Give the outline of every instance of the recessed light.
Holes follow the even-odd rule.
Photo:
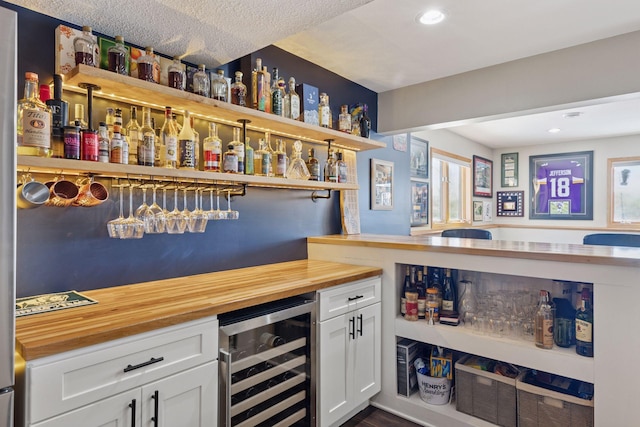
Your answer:
[[[579,111],[574,111],[572,112],[568,112],[563,114],[563,117],[566,118],[575,118],[580,117],[583,113]]]
[[[439,10],[434,9],[425,12],[418,16],[418,20],[421,24],[428,25],[432,25],[437,24],[441,22],[445,19],[445,14]]]
[[[561,129],[559,128],[552,128],[547,130],[549,131],[547,132],[552,133],[557,133],[561,131]]]

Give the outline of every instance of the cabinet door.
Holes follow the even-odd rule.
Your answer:
[[[68,427],[72,426],[95,427],[132,427],[141,426],[141,394],[140,387],[109,398],[101,400],[81,408],[32,425],[34,427]]]
[[[355,345],[351,346],[354,370],[353,368],[354,394],[354,407],[366,401],[381,390],[381,304],[377,303],[355,311],[356,336]]]
[[[217,412],[218,398],[217,390],[218,362],[216,361],[171,376],[142,387],[142,396],[144,400],[143,418],[144,426],[171,427],[212,427],[217,426]],[[154,417],[158,423],[153,423]]]
[[[354,318],[349,314],[335,317],[319,323],[319,336],[320,340],[318,353],[319,367],[319,413],[320,427],[326,427],[333,424],[348,413],[353,407],[350,401],[353,385],[352,377],[353,369],[351,360],[349,356],[352,340],[349,335],[350,331],[355,327],[349,320]]]

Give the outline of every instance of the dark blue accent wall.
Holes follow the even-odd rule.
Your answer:
[[[341,233],[339,194],[334,191],[330,200],[311,201],[311,191],[252,188],[248,188],[246,197],[233,197],[232,207],[241,213],[238,221],[210,221],[205,234],[163,235],[147,235],[139,240],[116,240],[108,238],[106,223],[118,215],[117,190],[111,188],[111,179],[101,180],[112,191],[109,200],[100,206],[91,208],[62,208],[46,207],[19,211],[17,217],[17,297],[74,289],[84,290],[306,258],[306,236]],[[408,185],[408,154],[392,151],[390,138],[374,136],[384,140],[389,148],[358,153],[362,233],[407,234],[409,221]],[[374,129],[377,115],[377,94],[307,61],[271,46],[225,66],[226,75],[251,64],[259,55],[268,67],[277,66],[285,76],[294,75],[298,81],[315,85],[330,94],[334,113],[341,103],[366,102],[369,106]],[[54,30],[62,22],[23,8],[3,3],[7,7],[17,11],[19,28],[18,77],[18,93],[21,98],[25,71],[37,71],[43,84],[49,82],[54,71]],[[393,211],[369,211],[369,161],[371,157],[394,161],[396,165],[396,204]],[[128,106],[110,104],[104,99],[94,98],[94,124],[103,119],[106,106],[120,106],[124,111],[124,123],[128,121]],[[75,103],[86,101],[82,95],[65,93],[71,112]],[[206,134],[206,123],[197,120],[195,124],[203,139]],[[231,130],[223,128],[220,133],[224,143],[230,140]],[[134,207],[142,203],[140,190],[134,193]],[[323,164],[327,153],[319,149],[318,158]],[[162,123],[162,112],[154,111],[157,123]],[[250,132],[254,144],[261,135]],[[173,209],[173,197],[169,197],[168,209]],[[209,200],[205,198],[205,209],[209,208]]]

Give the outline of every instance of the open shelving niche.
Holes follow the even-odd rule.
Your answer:
[[[187,110],[192,114],[203,119],[231,126],[242,127],[241,121],[246,121],[248,129],[299,140],[314,144],[350,150],[355,152],[387,147],[385,143],[301,122],[204,97],[191,93],[84,65],[79,65],[65,76],[64,89],[84,93],[87,84],[101,88],[92,90],[92,95],[125,103],[162,110],[167,105],[171,105],[174,111],[183,112]],[[313,198],[324,198],[314,194],[318,190],[358,190],[358,184],[315,181],[191,170],[157,168],[144,166],[25,156],[18,156],[18,172],[81,175],[100,177],[145,179],[218,185],[298,189],[314,191]]]

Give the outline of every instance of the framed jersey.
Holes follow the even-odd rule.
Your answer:
[[[552,219],[593,220],[593,151],[579,152],[546,155],[530,156],[530,190],[531,197],[529,219]]]

